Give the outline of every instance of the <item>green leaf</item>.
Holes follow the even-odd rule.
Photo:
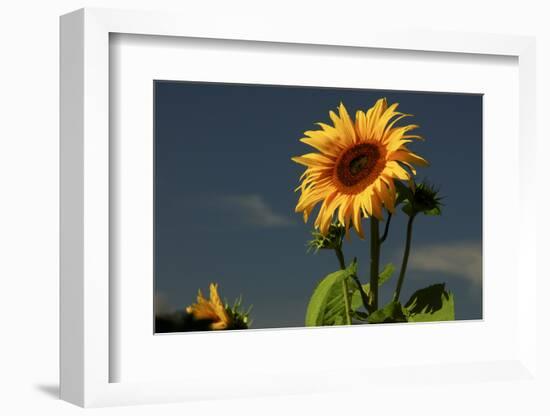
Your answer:
[[[310,326],[339,325],[345,322],[345,307],[342,289],[342,281],[346,280],[351,281],[351,276],[357,273],[357,265],[354,260],[347,269],[335,272],[328,275],[319,282],[310,299],[306,312],[305,325]]]
[[[392,301],[381,309],[374,312],[368,317],[367,321],[372,324],[377,323],[388,323],[407,322],[407,318],[406,313],[402,306],[399,302]]]
[[[395,266],[391,263],[389,263],[384,266],[383,270],[379,273],[379,286],[380,286],[389,280],[393,274],[395,270]]]
[[[355,289],[352,295],[350,305],[351,309],[355,311],[363,307],[363,302],[360,291],[358,289],[356,283],[355,285]],[[362,285],[364,292],[368,294],[370,289],[370,284],[364,284]]]
[[[409,321],[416,322],[450,321],[455,319],[454,300],[454,296],[445,290],[445,284],[435,284],[428,287],[416,291],[405,305],[405,309],[409,312]]]
[[[345,323],[345,318],[340,315],[339,315],[335,318],[334,325],[344,325]]]
[[[390,279],[395,271],[395,266],[391,263],[387,263],[382,270],[379,275],[379,287]],[[360,309],[363,305],[361,294],[356,284],[352,285],[355,289],[352,295],[350,308],[353,310]],[[370,293],[370,284],[368,283],[362,285],[364,291],[368,294]]]
[[[352,315],[354,319],[355,318],[362,321],[366,321],[368,317],[368,314],[364,312],[356,311],[352,311]]]
[[[423,211],[424,214],[430,216],[437,216],[441,215],[441,209],[440,207],[436,207],[430,210]]]

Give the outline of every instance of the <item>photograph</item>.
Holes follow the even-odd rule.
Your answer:
[[[483,94],[443,92],[154,80],[154,332],[158,333],[454,321],[483,319],[482,280]]]

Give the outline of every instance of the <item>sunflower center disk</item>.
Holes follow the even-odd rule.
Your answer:
[[[380,153],[378,147],[375,145],[367,143],[363,143],[347,150],[342,154],[336,165],[336,175],[339,180],[344,186],[351,187],[363,181],[369,177],[374,170],[380,157]]]
[[[352,175],[355,176],[363,170],[368,166],[369,157],[366,155],[362,155],[355,158],[350,162],[349,169]]]

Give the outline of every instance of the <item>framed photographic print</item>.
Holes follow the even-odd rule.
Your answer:
[[[459,380],[474,389],[480,382],[536,383],[536,322],[527,317],[535,315],[534,217],[522,214],[503,240],[501,229],[511,212],[526,213],[534,193],[528,170],[534,160],[531,100],[534,93],[534,41],[527,37],[409,33],[405,36],[368,30],[330,35],[249,24],[246,36],[233,34],[229,25],[206,30],[190,18],[165,14],[86,9],[61,17],[61,210],[61,396],[82,407],[275,394],[353,390],[365,385],[383,397],[389,387],[408,392],[434,382],[444,386]],[[229,386],[222,377],[208,377],[211,373],[235,375]]]

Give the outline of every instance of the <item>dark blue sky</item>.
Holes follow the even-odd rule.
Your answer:
[[[309,238],[312,223],[304,224],[301,215],[293,213],[299,195],[293,191],[304,168],[291,161],[290,157],[314,151],[298,140],[319,121],[329,122],[328,112],[343,101],[352,116],[357,109],[368,109],[380,96],[401,104],[399,110],[416,115],[406,120],[420,125],[419,133],[427,139],[410,147],[430,161],[431,166],[419,170],[419,179],[426,177],[441,188],[445,206],[441,217],[420,217],[416,220],[411,255],[411,265],[402,291],[404,300],[417,289],[443,281],[455,295],[457,319],[481,319],[482,157],[482,95],[391,91],[155,81],[155,289],[160,298],[178,310],[193,302],[198,288],[206,289],[210,281],[219,282],[222,296],[232,300],[242,293],[245,305],[252,304],[253,328],[302,326],[309,297],[319,279],[339,267],[333,252],[322,251],[315,255],[306,253],[305,243]],[[387,242],[383,246],[382,263],[392,261],[399,266],[405,238],[405,214],[394,216]],[[358,256],[360,276],[367,282],[369,243],[354,236],[344,249],[348,260]],[[383,300],[388,299],[395,286],[397,271],[382,292]]]

